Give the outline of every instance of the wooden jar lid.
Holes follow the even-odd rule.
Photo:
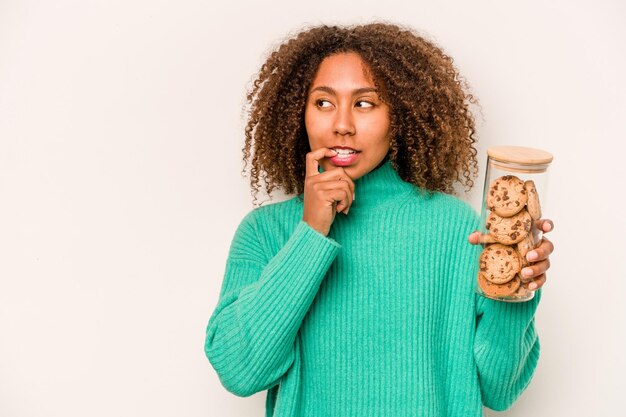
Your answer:
[[[538,164],[542,165],[551,163],[553,159],[553,155],[546,151],[540,149],[516,146],[497,146],[488,148],[487,153],[489,157],[501,162],[528,165]]]

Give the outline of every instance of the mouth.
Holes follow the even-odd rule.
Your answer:
[[[333,147],[331,149],[337,152],[338,156],[347,156],[353,154],[360,153],[360,151],[347,147]]]
[[[336,166],[348,166],[353,164],[357,161],[358,157],[359,151],[349,148],[341,147],[343,148],[330,148],[337,152],[337,155],[330,158],[331,163],[332,163]]]

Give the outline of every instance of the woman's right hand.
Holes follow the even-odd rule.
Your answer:
[[[324,147],[306,154],[306,174],[304,188],[304,203],[303,220],[320,233],[327,236],[337,212],[343,211],[347,214],[354,198],[355,186],[353,180],[347,175],[342,167],[338,167],[319,173],[319,160],[337,155],[335,151]]]

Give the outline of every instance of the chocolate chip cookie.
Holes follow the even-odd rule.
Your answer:
[[[541,218],[541,209],[538,194],[534,182],[531,180],[529,180],[524,183],[524,185],[527,195],[527,209],[530,215],[533,220],[537,220]]]
[[[523,209],[520,212],[510,217],[502,217],[492,211],[487,218],[486,227],[492,237],[493,236],[497,242],[507,245],[512,245],[518,243],[528,236],[532,225],[532,220],[527,210]]]
[[[524,182],[517,177],[512,175],[505,175],[494,180],[487,193],[486,204],[489,209],[502,217],[511,217],[523,209],[527,203],[527,192],[524,186]]]
[[[479,258],[479,269],[486,279],[495,284],[503,284],[513,279],[520,271],[520,260],[516,249],[499,243],[495,243],[485,247]]]
[[[518,291],[521,285],[521,281],[519,275],[515,275],[513,279],[503,284],[495,284],[487,279],[485,277],[482,273],[478,273],[478,284],[481,289],[487,296],[496,298],[507,297],[512,295]]]
[[[517,249],[520,256],[521,268],[527,267],[532,264],[526,258],[527,253],[535,248],[534,238],[532,233],[528,233],[528,235],[521,241],[517,243]]]

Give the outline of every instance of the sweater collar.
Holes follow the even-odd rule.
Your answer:
[[[378,167],[359,178],[354,181],[355,185],[355,193],[356,197],[350,207],[350,211],[355,210],[379,208],[393,203],[400,197],[416,190],[413,184],[404,181],[393,167],[388,156]],[[323,169],[320,164],[319,171],[323,173]]]

